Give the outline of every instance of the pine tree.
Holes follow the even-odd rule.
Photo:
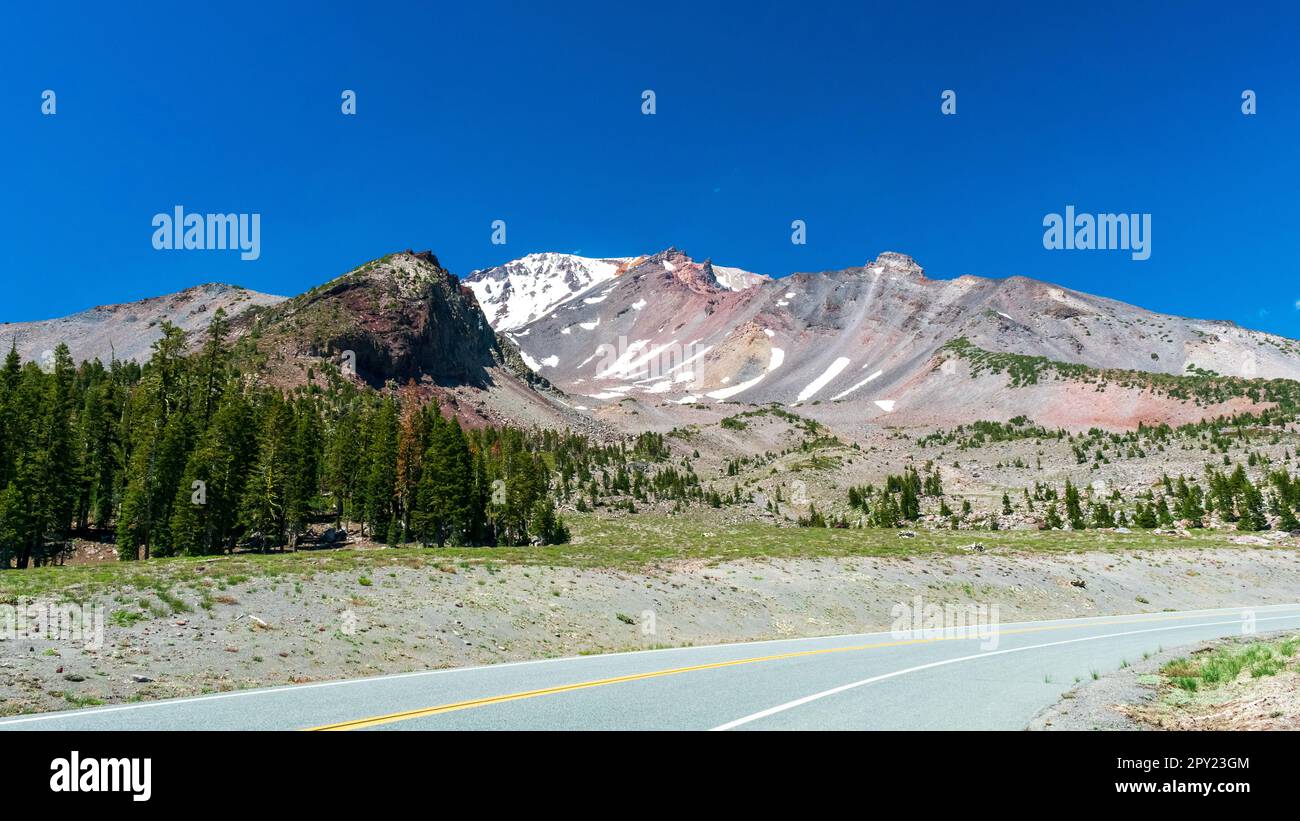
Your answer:
[[[900,511],[892,493],[884,492],[878,496],[870,518],[873,526],[883,528],[895,528],[899,526],[901,517]]]
[[[429,436],[441,420],[436,404],[431,407],[427,413],[419,406],[417,394],[412,386],[402,392],[401,412],[399,425],[395,493],[400,512],[403,532],[412,532],[412,515],[416,508],[424,456],[427,449]]]
[[[1202,528],[1205,514],[1201,501],[1202,492],[1199,486],[1189,486],[1185,479],[1180,475],[1178,482],[1175,509],[1178,518],[1187,522],[1190,528]]]
[[[1161,496],[1156,505],[1155,514],[1161,527],[1168,528],[1173,526],[1173,518],[1165,496]]]
[[[360,481],[362,461],[360,457],[362,437],[359,422],[361,412],[349,407],[337,416],[329,433],[324,462],[324,486],[332,497],[335,513],[335,528],[341,527],[345,515],[352,506]]]
[[[1108,505],[1104,502],[1100,502],[1092,507],[1092,526],[1096,528],[1112,528],[1116,526],[1114,517]]]
[[[901,518],[909,521],[916,520],[920,514],[920,506],[915,482],[904,482],[900,494],[899,510]],[[915,477],[914,473],[910,475]]]
[[[1263,496],[1259,490],[1247,480],[1242,487],[1242,498],[1240,516],[1237,529],[1245,531],[1256,531],[1267,530],[1269,526],[1265,513]]]
[[[1064,524],[1058,512],[1057,505],[1053,502],[1048,506],[1045,518],[1045,525],[1046,529],[1061,529]]]
[[[241,502],[248,485],[247,479],[252,460],[257,451],[257,441],[253,434],[251,409],[237,385],[230,384],[220,399],[207,430],[189,459],[174,502],[171,527],[172,539],[176,552],[189,555],[218,553],[232,549],[240,532],[238,526]]]
[[[365,520],[373,537],[377,539],[388,539],[392,521],[395,517],[397,470],[398,430],[397,406],[392,397],[386,397],[372,417],[369,440],[367,472],[365,476]]]
[[[529,543],[531,536],[528,527],[528,519],[532,513],[534,504],[547,489],[541,466],[532,453],[521,450],[512,454],[507,467],[506,488],[506,503],[504,517],[505,528],[502,535],[506,544],[524,545]],[[631,489],[625,473],[620,466],[621,483],[617,479],[614,485],[626,494]],[[712,499],[719,500],[717,493],[712,492]]]
[[[41,509],[44,519],[41,526],[44,531],[42,537],[54,543],[59,550],[64,549],[73,522],[77,491],[80,481],[80,466],[76,444],[73,414],[76,404],[73,384],[75,369],[68,347],[61,343],[54,351],[53,371],[49,383],[47,400],[42,410],[44,425],[45,474],[42,479],[44,497]]]
[[[120,460],[121,447],[119,422],[121,414],[122,394],[113,374],[105,373],[85,391],[78,432],[82,457],[82,471],[79,491],[78,526],[85,529],[92,520],[101,529],[108,527],[115,511],[115,484],[122,467]]]
[[[261,549],[274,546],[281,546],[287,541],[288,519],[288,496],[291,478],[293,433],[294,429],[292,412],[279,395],[272,395],[261,412],[262,418],[258,434],[257,455],[250,469],[245,485],[240,507],[240,519],[247,532]]]
[[[226,344],[229,326],[224,309],[218,307],[206,331],[205,342],[200,355],[199,370],[199,390],[200,428],[206,428],[223,394],[226,379],[229,354]]]
[[[531,526],[539,543],[543,545],[551,545],[567,543],[570,539],[570,535],[562,520],[556,513],[554,504],[550,498],[542,498],[535,502],[531,517]]]
[[[294,405],[292,423],[293,427],[289,458],[285,462],[290,475],[286,488],[286,523],[291,546],[296,547],[298,538],[305,532],[312,513],[313,504],[320,491],[322,434],[320,415],[314,403],[305,397],[300,397]]]
[[[424,459],[424,469],[419,488],[415,530],[423,542],[437,544],[440,548],[449,542],[453,544],[470,544],[475,536],[474,529],[477,519],[474,514],[475,498],[475,481],[473,460],[462,430],[456,421],[446,421],[438,417],[430,436],[431,442]]]
[[[14,477],[19,451],[23,438],[17,405],[19,384],[21,377],[21,361],[16,350],[16,343],[11,340],[11,346],[0,374],[0,489],[5,488]]]
[[[1298,521],[1291,507],[1283,501],[1280,505],[1279,516],[1279,530],[1289,532],[1300,530],[1300,521]]]
[[[137,559],[142,546],[145,559],[149,558],[156,542],[166,547],[168,523],[178,484],[185,465],[189,431],[186,423],[184,333],[169,323],[163,322],[161,339],[156,341],[141,384],[132,397],[130,411],[127,477],[117,527],[117,541],[120,558]]]
[[[1145,504],[1139,501],[1136,506],[1134,518],[1134,526],[1145,529],[1153,529],[1157,527],[1158,523],[1153,505]]]
[[[1065,485],[1064,499],[1066,510],[1066,517],[1070,524],[1072,529],[1084,529],[1086,525],[1083,518],[1079,493],[1076,487],[1067,479]]]
[[[488,507],[491,501],[493,487],[488,475],[486,461],[480,449],[473,452],[473,465],[474,483],[469,536],[471,543],[492,546],[496,546],[496,537],[488,515]],[[592,499],[594,508],[595,500],[594,482],[592,482]]]

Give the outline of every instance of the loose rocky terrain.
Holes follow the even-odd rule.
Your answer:
[[[205,284],[175,293],[122,304],[98,306],[67,317],[32,322],[0,323],[0,339],[6,352],[12,340],[24,361],[41,361],[46,351],[52,351],[60,344],[67,344],[75,362],[98,360],[106,364],[115,358],[121,361],[143,361],[148,358],[152,344],[161,337],[161,323],[170,322],[188,333],[198,333],[207,328],[217,310],[224,310],[228,317],[237,317],[252,308],[275,305],[283,301],[283,297],[261,293],[226,284]]]

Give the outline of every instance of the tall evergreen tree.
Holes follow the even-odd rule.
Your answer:
[[[262,549],[282,546],[286,543],[288,527],[288,507],[293,459],[294,420],[291,408],[280,396],[272,395],[263,409],[257,444],[257,457],[249,471],[242,498],[240,519],[249,534]]]
[[[290,476],[286,488],[286,518],[291,544],[296,547],[298,538],[306,531],[313,507],[320,490],[322,431],[319,411],[311,400],[301,396],[295,404],[292,417],[293,429],[289,455],[285,463]]]
[[[372,417],[368,455],[369,461],[366,477],[365,520],[374,539],[391,539],[391,532],[396,510],[397,453],[398,449],[398,422],[396,401],[390,397],[385,397]]]
[[[442,420],[439,416],[433,425],[430,446],[424,460],[424,469],[420,484],[416,529],[422,541],[435,543],[440,547],[449,542],[456,544],[471,544],[475,536],[474,529],[475,478],[472,455],[458,422]]]
[[[184,474],[176,493],[171,529],[175,552],[187,554],[209,554],[232,550],[240,532],[238,525],[241,503],[248,485],[247,479],[253,457],[259,446],[253,432],[253,421],[249,404],[236,384],[228,385],[214,412],[211,422],[187,463]]]
[[[117,542],[120,558],[137,559],[142,546],[144,559],[149,557],[155,544],[166,545],[168,524],[179,481],[184,470],[190,435],[189,423],[186,419],[186,367],[183,331],[164,321],[162,328],[162,337],[154,343],[152,355],[139,388],[132,397],[128,432],[130,454],[117,531]]]
[[[338,415],[329,431],[323,467],[325,488],[333,499],[335,527],[341,527],[344,517],[353,506],[361,472],[359,468],[362,463],[360,455],[361,450],[360,411],[349,406]]]

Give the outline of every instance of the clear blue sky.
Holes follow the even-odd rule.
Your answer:
[[[1050,12],[1043,3],[519,3],[368,3],[8,4],[0,37],[0,221],[6,282],[0,320],[37,319],[218,280],[290,295],[393,249],[430,248],[457,274],[540,250],[628,256],[676,245],[696,257],[775,274],[858,265],[885,249],[911,253],[934,276],[1024,274],[1171,313],[1222,318],[1300,338],[1300,12],[1287,3],[1085,3]],[[258,212],[262,219],[262,258],[244,263],[235,252],[155,252],[150,220],[178,204],[197,211]],[[1071,204],[1081,211],[1152,213],[1152,256],[1138,263],[1123,252],[1046,251],[1042,218]],[[808,224],[808,244],[791,245],[789,224],[796,217]],[[958,115],[939,114],[941,90],[958,91]],[[340,92],[358,91],[358,116],[340,114]],[[508,245],[490,244],[492,220],[507,220]],[[1258,93],[1258,115],[1241,115],[1241,91]],[[55,89],[59,113],[42,117],[40,94]],[[641,90],[657,92],[658,114],[641,115]]]

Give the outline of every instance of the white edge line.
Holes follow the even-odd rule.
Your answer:
[[[797,642],[823,641],[861,637],[892,636],[891,630],[866,633],[852,633],[708,644],[626,651],[582,656],[570,656],[397,673],[367,677],[262,688],[252,688],[227,692],[77,710],[52,712],[0,719],[0,726],[176,705],[181,704],[236,698],[417,677],[500,669],[522,666],[562,662],[589,661],[596,659],[637,655],[714,649]],[[1027,625],[1048,625],[1109,619],[1144,617],[1153,618],[1170,615],[1300,607],[1300,602],[1263,605],[1247,605],[1179,611],[1164,611],[1001,623],[1000,628]]]
[[[974,654],[929,663],[891,672],[843,685],[806,696],[745,716],[715,727],[710,731],[725,731],[846,691],[899,676],[956,663],[1029,650],[1065,645],[1088,641],[1157,632],[1234,624],[1240,624],[1238,620],[1178,625],[1090,636]],[[1297,618],[1300,614],[1259,619],[1256,622],[1283,620]]]

